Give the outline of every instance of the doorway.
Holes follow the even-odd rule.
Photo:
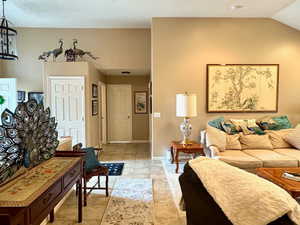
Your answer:
[[[132,141],[132,92],[131,85],[123,84],[119,84],[117,85],[107,85],[107,101],[108,117],[107,115],[108,121],[108,141],[111,143],[124,143]]]
[[[100,143],[102,144],[106,144],[107,142],[107,115],[106,92],[107,94],[106,88],[106,84],[100,81],[98,85],[99,89],[100,102],[99,107],[100,116],[99,121],[99,131]]]
[[[16,82],[16,78],[0,78],[0,96],[2,96],[2,100],[3,102],[4,103],[0,104],[0,116],[2,113],[6,108],[13,112],[15,111],[17,104],[17,97]]]
[[[57,130],[60,137],[63,136],[72,136],[72,144],[82,143],[84,147],[86,142],[85,133],[85,104],[84,97],[85,99],[84,88],[84,77],[66,77],[54,76],[49,78],[48,86],[49,94],[49,105],[51,109],[52,116],[55,116],[58,124]]]

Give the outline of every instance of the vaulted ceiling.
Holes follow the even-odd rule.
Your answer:
[[[300,29],[300,0],[80,0],[8,0],[6,3],[6,12],[7,18],[13,22],[15,26],[22,27],[33,27],[94,28],[140,28],[151,27],[151,17],[261,17],[274,18],[293,27]]]

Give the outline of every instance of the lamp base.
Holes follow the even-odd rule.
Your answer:
[[[190,142],[189,137],[191,134],[192,127],[190,123],[190,119],[187,117],[185,117],[183,122],[180,126],[180,129],[183,135],[183,140],[179,143],[186,145],[191,144],[191,140]]]
[[[184,138],[180,143],[180,144],[187,145],[191,145],[193,143],[190,139],[186,138]]]

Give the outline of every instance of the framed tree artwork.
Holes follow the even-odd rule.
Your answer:
[[[147,95],[148,97],[147,91],[135,91],[134,94],[134,103],[135,113],[138,114],[147,114],[148,112],[148,100]]]
[[[278,112],[278,93],[279,71],[279,64],[229,64],[225,65],[215,64],[207,64],[207,112],[211,113],[242,112]]]

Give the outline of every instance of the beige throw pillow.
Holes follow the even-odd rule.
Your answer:
[[[300,128],[296,128],[293,132],[291,132],[284,137],[284,140],[294,147],[298,149],[300,149]]]
[[[240,134],[230,135],[227,134],[226,137],[226,150],[240,150],[242,149],[241,144],[239,140],[240,136]]]
[[[220,151],[225,151],[226,145],[226,133],[220,130],[209,125],[207,125],[206,132],[206,136],[207,146],[213,146],[217,147]]]
[[[273,149],[273,147],[270,141],[269,136],[268,134],[264,135],[241,135],[240,138],[242,149]]]
[[[292,146],[287,142],[284,139],[285,136],[294,131],[296,130],[294,129],[284,129],[280,130],[265,130],[265,132],[269,134],[269,137],[272,145],[274,149],[287,148],[291,148]]]

